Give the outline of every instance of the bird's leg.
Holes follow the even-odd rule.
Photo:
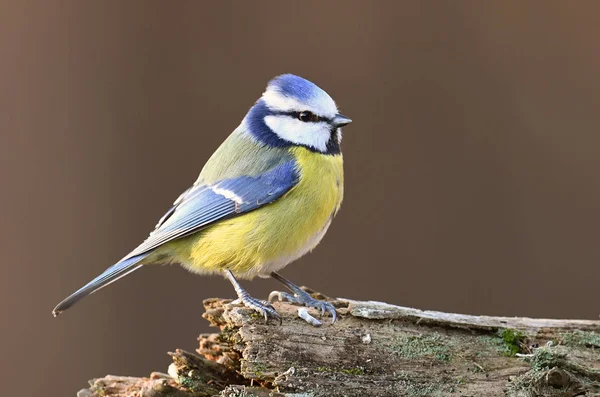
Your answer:
[[[241,286],[230,270],[224,270],[224,275],[232,284],[236,292],[238,299],[233,303],[241,303],[245,306],[259,313],[264,316],[266,323],[270,317],[278,319],[281,325],[281,318],[273,307],[269,302],[256,299],[249,295],[249,293],[244,289]]]
[[[277,280],[286,286],[293,294],[290,294],[285,292],[273,291],[269,296],[269,301],[271,302],[276,298],[280,301],[287,301],[293,303],[301,304],[305,306],[314,308],[321,311],[322,317],[326,312],[331,314],[333,323],[337,320],[337,314],[335,308],[331,303],[322,301],[316,299],[296,285],[279,274],[275,272],[271,272],[271,277]]]

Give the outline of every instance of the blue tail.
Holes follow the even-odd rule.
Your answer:
[[[142,266],[139,262],[148,255],[147,254],[144,254],[123,260],[105,270],[104,272],[62,301],[54,308],[53,313],[55,317],[75,304],[82,299],[91,294],[117,280],[138,269]]]

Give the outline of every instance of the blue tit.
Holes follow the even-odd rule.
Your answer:
[[[236,301],[260,313],[266,319],[280,317],[269,302],[252,298],[239,284],[238,279],[251,279],[257,276],[274,278],[284,284],[293,294],[283,293],[283,298],[330,313],[335,322],[337,312],[330,303],[317,300],[276,272],[312,250],[322,239],[339,209],[343,198],[343,160],[341,151],[342,127],[351,123],[350,119],[339,113],[336,104],[326,92],[312,82],[291,74],[284,74],[271,80],[261,97],[248,112],[241,123],[208,160],[195,183],[178,198],[158,223],[147,239],[117,263],[58,304],[52,312],[56,316],[90,294],[147,265],[177,263],[196,274],[223,274],[233,285],[238,297]]]

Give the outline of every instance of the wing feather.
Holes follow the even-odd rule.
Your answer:
[[[282,163],[263,173],[256,176],[244,176],[226,179],[222,180],[210,185],[194,185],[182,194],[175,202],[173,206],[161,219],[154,230],[144,242],[124,258],[125,259],[148,252],[167,242],[183,237],[207,227],[220,220],[242,214],[257,209],[278,199],[294,187],[300,181],[295,162],[291,160]]]

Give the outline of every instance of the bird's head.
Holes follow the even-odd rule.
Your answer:
[[[341,127],[351,123],[350,119],[340,114],[333,99],[322,89],[310,81],[291,74],[284,74],[271,80],[262,96],[248,113],[244,120],[248,133],[265,145],[278,147],[303,146],[311,150],[328,154],[340,154],[340,145],[342,137]]]

